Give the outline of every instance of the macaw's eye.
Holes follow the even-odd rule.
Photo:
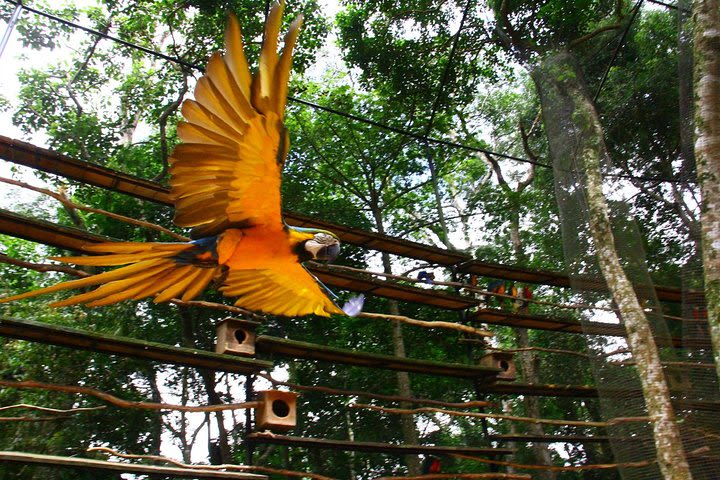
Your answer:
[[[340,251],[340,245],[336,243],[336,244],[327,245],[319,250],[316,257],[317,260],[325,261],[330,262],[334,261],[337,257]]]

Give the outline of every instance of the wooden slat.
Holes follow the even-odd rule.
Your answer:
[[[256,338],[256,352],[290,358],[325,361],[333,363],[416,373],[463,378],[483,378],[491,382],[502,370],[498,368],[440,362],[364,352],[343,349],[310,343],[268,336],[261,335]]]
[[[247,436],[247,440],[254,443],[275,444],[300,447],[347,451],[356,451],[399,455],[410,454],[457,454],[491,456],[496,456],[512,454],[515,450],[506,448],[496,448],[461,446],[435,446],[413,445],[399,445],[382,443],[325,439],[279,435],[262,433],[253,433]]]
[[[81,252],[83,244],[113,241],[117,241],[109,237],[94,234],[75,228],[65,226],[42,220],[19,215],[4,209],[0,209],[0,233],[32,241],[73,251]]]
[[[589,335],[599,335],[623,337],[627,334],[623,325],[597,322],[588,322],[584,325],[578,321],[570,318],[556,317],[517,313],[496,309],[478,309],[470,314],[470,318],[476,321],[490,324],[541,330]],[[657,345],[671,345],[676,348],[710,348],[709,338],[655,337]]]
[[[77,457],[67,457],[21,452],[0,451],[0,463],[16,463],[25,465],[30,464],[52,467],[71,468],[81,470],[106,471],[110,472],[131,473],[141,475],[153,475],[173,478],[198,479],[211,479],[266,480],[268,476],[239,472],[225,472],[216,470],[192,469],[177,467],[155,466],[146,464],[113,462]]]
[[[142,199],[173,206],[168,189],[155,182],[150,181],[91,163],[82,161],[50,150],[4,136],[0,136],[0,158],[8,161],[96,186],[130,195]]]
[[[491,435],[487,438],[494,441],[505,442],[538,443],[553,443],[557,442],[564,443],[604,443],[609,442],[609,438],[606,436],[591,436],[569,435],[541,435],[519,434],[499,434],[497,435]]]
[[[295,226],[321,228],[335,232],[343,242],[389,253],[395,255],[423,260],[433,264],[449,266],[471,259],[468,255],[412,241],[373,232],[369,232],[339,224],[318,220],[295,212],[283,211],[284,217],[288,223]]]
[[[577,276],[571,280],[569,275],[559,272],[526,269],[521,267],[485,262],[473,259],[462,263],[456,266],[457,271],[480,276],[509,280],[518,282],[539,284],[584,290],[601,291],[608,291],[603,278]],[[659,300],[671,302],[682,302],[682,290],[674,287],[654,285],[654,289]]]
[[[477,310],[470,315],[473,320],[490,324],[535,329],[566,332],[571,333],[580,333],[597,335],[618,336],[625,336],[626,332],[623,326],[618,324],[600,324],[599,322],[587,325],[583,330],[583,325],[578,321],[572,318],[554,317],[550,317],[542,315],[538,315],[518,313],[496,309],[481,308]]]
[[[497,382],[497,383],[480,387],[483,392],[498,394],[525,395],[532,396],[563,397],[594,398],[598,398],[598,391],[595,387],[586,385],[570,385],[548,384],[530,384],[511,382]]]
[[[227,355],[200,350],[175,346],[127,337],[99,333],[23,319],[0,318],[0,336],[78,349],[160,362],[170,364],[181,365],[218,371],[244,374],[253,373],[263,370],[272,371],[273,362]]]
[[[411,302],[451,310],[462,310],[476,305],[478,301],[471,297],[447,293],[441,291],[421,288],[378,279],[346,272],[338,271],[318,264],[314,264],[308,268],[326,285],[362,293],[389,298],[404,302]]]

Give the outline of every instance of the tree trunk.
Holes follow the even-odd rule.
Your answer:
[[[714,353],[716,371],[720,379],[720,0],[695,0],[693,3],[694,31],[695,89],[695,128],[696,132],[695,157],[702,199],[701,212],[702,244],[705,287],[705,298]]]
[[[523,246],[520,234],[520,212],[518,203],[513,202],[510,211],[510,236],[516,263],[523,266],[527,259]],[[534,384],[539,384],[539,373],[536,367],[536,355],[531,351],[520,352],[519,357],[523,376],[525,383]],[[536,463],[540,465],[553,465],[549,444],[535,441],[532,445],[532,450]],[[540,418],[540,400],[538,396],[526,395],[523,400],[527,417]],[[523,328],[513,328],[519,348],[525,348],[530,346],[528,330]],[[535,435],[544,435],[544,430],[541,424],[530,423],[528,427],[529,433]],[[537,471],[538,480],[555,480],[556,474],[552,471]],[[508,186],[508,194],[510,194]]]
[[[648,413],[653,420],[653,431],[659,467],[665,480],[687,480],[692,478],[680,436],[658,352],[648,320],[639,302],[632,285],[621,265],[612,232],[608,205],[602,190],[601,164],[609,162],[600,121],[575,59],[566,51],[545,56],[531,72],[540,96],[544,123],[555,168],[556,186],[560,191],[561,187],[557,180],[568,174],[567,169],[573,164],[583,185],[574,185],[584,190],[590,232],[601,271],[624,320],[627,333],[627,340],[636,364]],[[568,192],[558,191],[559,199]]]
[[[419,440],[418,433],[415,425],[414,416],[410,415],[401,415],[400,420],[404,443],[409,444],[418,444]],[[402,358],[406,357],[404,338],[402,332],[402,324],[398,321],[392,321],[392,334],[394,355]],[[412,397],[412,389],[408,372],[402,372],[398,371],[396,375],[398,386],[398,395],[405,397]],[[415,476],[421,474],[421,467],[419,457],[415,455],[406,455],[405,459],[408,469],[409,476]],[[385,233],[382,221],[382,213],[376,209],[373,213],[378,233],[383,234]],[[392,266],[389,254],[382,252],[382,261],[384,269],[384,273],[392,274]],[[390,314],[395,315],[400,315],[398,302],[394,300],[388,300]],[[412,408],[412,405],[402,402],[400,408]]]
[[[524,381],[531,384],[537,384],[539,379],[536,361],[536,355],[530,351],[525,351],[519,355]],[[551,466],[553,463],[548,443],[534,442],[532,445],[532,452],[535,457],[537,464]],[[538,396],[529,395],[525,395],[523,400],[525,407],[527,416],[534,418],[541,418],[540,411],[540,400]],[[525,348],[530,346],[528,330],[523,328],[516,328],[515,331],[519,348]],[[544,471],[540,470],[535,475],[538,480],[555,480],[556,476],[555,472],[551,471]],[[533,435],[544,435],[544,430],[541,424],[531,423],[528,426],[528,432]]]

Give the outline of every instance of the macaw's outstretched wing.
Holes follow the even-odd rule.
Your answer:
[[[225,296],[239,296],[236,305],[269,314],[288,316],[299,316],[311,314],[326,316],[333,314],[344,314],[343,310],[338,307],[329,296],[317,279],[313,276],[299,263],[286,265],[281,269],[272,268],[257,270],[236,270],[230,269],[224,284],[220,289]]]
[[[182,227],[194,227],[193,238],[213,235],[231,226],[267,225],[282,227],[280,194],[281,170],[289,147],[287,133],[283,123],[292,53],[302,21],[301,16],[293,22],[285,38],[282,54],[277,53],[279,31],[283,9],[282,3],[273,5],[268,17],[257,73],[251,78],[244,52],[239,23],[233,15],[229,17],[226,33],[226,54],[213,54],[210,59],[204,76],[200,78],[194,92],[195,100],[185,100],[181,111],[186,121],[179,124],[178,134],[183,143],[176,146],[170,158],[171,194],[175,203],[175,223]]]

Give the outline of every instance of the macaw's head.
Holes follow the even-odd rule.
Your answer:
[[[334,261],[337,257],[340,251],[340,242],[336,235],[326,230],[297,227],[289,227],[289,231],[292,243],[295,244],[294,250],[298,255],[301,262],[312,260],[328,262]]]
[[[304,243],[304,248],[311,256],[312,260],[331,262],[336,259],[340,251],[340,243],[338,238],[332,233],[325,231],[318,231],[313,237]]]

